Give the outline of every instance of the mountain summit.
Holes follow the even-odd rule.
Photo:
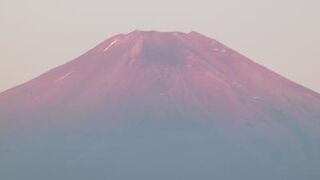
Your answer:
[[[134,179],[144,180],[151,179],[244,179],[320,179],[320,95],[289,80],[259,65],[217,41],[195,32],[190,33],[145,31],[135,31],[128,34],[119,34],[101,43],[81,56],[30,81],[0,94],[0,158],[0,175],[6,179],[19,179],[27,177],[34,180],[55,178],[64,179]]]

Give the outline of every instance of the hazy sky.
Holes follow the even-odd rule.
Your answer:
[[[306,86],[320,93],[320,18],[320,0],[186,0],[118,0],[114,1],[98,0],[0,0],[0,92],[30,79],[52,68],[75,58],[105,39],[117,33],[127,33],[136,29],[143,30],[174,31],[197,31],[218,40],[255,61],[279,73],[288,78]]]

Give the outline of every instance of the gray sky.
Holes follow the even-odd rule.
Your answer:
[[[320,93],[320,55],[319,51],[320,45],[320,1],[316,0],[196,0],[192,1],[184,0],[133,0],[129,1],[119,0],[114,1],[106,0],[22,0],[0,0],[0,92],[28,80],[52,68],[75,58],[105,39],[115,34],[122,33],[127,33],[136,29],[143,30],[174,31],[180,31],[184,32],[197,31],[218,40],[255,61],[279,73],[288,78],[306,86]]]

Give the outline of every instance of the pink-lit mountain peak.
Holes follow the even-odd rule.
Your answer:
[[[135,31],[128,34],[119,34],[101,43],[83,55],[68,63],[52,70],[25,84],[4,93],[0,96],[0,102],[10,101],[15,108],[36,111],[49,105],[55,106],[59,109],[69,108],[73,111],[83,110],[89,107],[92,111],[110,106],[123,106],[113,102],[134,103],[134,99],[144,107],[152,105],[170,107],[169,109],[196,109],[214,114],[239,117],[250,119],[260,110],[259,103],[269,104],[286,113],[295,113],[301,110],[301,104],[309,111],[315,111],[319,110],[320,99],[318,94],[300,86],[276,74],[257,64],[215,40],[209,38],[196,32],[187,33],[175,32]]]
[[[319,170],[320,134],[320,98],[319,94],[301,86],[259,65],[217,41],[195,32],[190,33],[145,31],[135,31],[128,34],[119,34],[101,43],[81,56],[30,81],[0,94],[0,177],[11,179],[12,174],[31,179],[51,179],[58,175],[59,179],[88,179],[94,177],[98,179],[151,179],[266,179],[318,180],[320,176]]]

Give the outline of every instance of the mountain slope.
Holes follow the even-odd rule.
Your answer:
[[[28,176],[33,179],[53,179],[57,176],[61,179],[84,179],[92,177],[114,179],[221,179],[315,179],[319,179],[320,145],[320,95],[288,80],[257,64],[231,49],[216,41],[195,32],[188,33],[135,32],[117,35],[101,43],[83,55],[24,84],[0,94],[0,144],[3,148],[0,154],[5,160],[0,162],[1,172],[6,179],[20,179],[19,175]],[[30,167],[25,168],[26,163],[32,163]],[[32,171],[33,167],[42,171]],[[11,176],[9,171],[17,175]]]

